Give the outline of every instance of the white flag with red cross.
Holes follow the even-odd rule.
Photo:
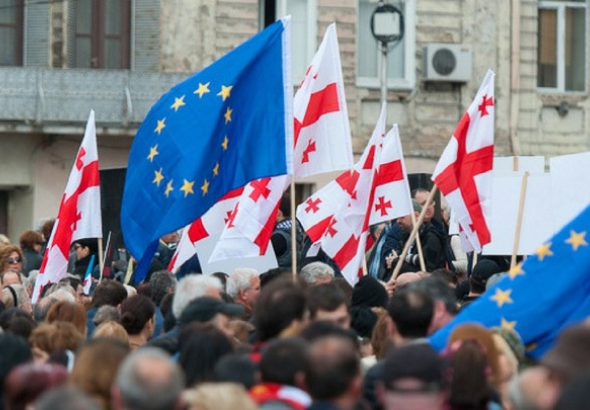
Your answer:
[[[331,23],[328,27],[323,39],[295,95],[293,107],[294,113],[295,140],[294,157],[294,175],[299,178],[321,173],[349,169],[353,164],[350,128],[335,23]]]
[[[212,235],[218,235],[226,224],[234,218],[234,210],[239,199],[245,188],[241,187],[229,192],[223,197],[205,214],[183,230],[180,241],[170,262],[168,268],[169,271],[174,273],[187,261],[196,254],[196,250],[198,242]]]
[[[370,216],[373,203],[374,183],[377,177],[385,134],[385,107],[383,105],[378,121],[368,145],[358,163],[350,170],[345,172],[309,198],[297,208],[297,217],[313,243],[316,250],[320,245],[322,250],[334,260],[349,283],[353,286],[358,280],[367,237]]]
[[[397,124],[394,124],[391,130],[387,133],[381,155],[377,176],[374,181],[373,206],[371,209],[369,225],[372,225],[387,221],[410,214],[412,211],[412,207],[409,183],[403,157],[403,153]]]
[[[494,72],[489,69],[473,101],[459,123],[449,143],[445,149],[432,175],[432,179],[444,195],[462,231],[474,249],[479,252],[483,246],[491,241],[489,223],[491,212],[492,177],[494,146]]]
[[[83,139],[79,149],[64,192],[52,233],[50,237],[40,270],[36,280],[32,298],[34,304],[37,300],[43,287],[49,283],[55,283],[66,276],[71,244],[76,240],[88,238],[102,238],[99,168],[94,111],[91,110]]]

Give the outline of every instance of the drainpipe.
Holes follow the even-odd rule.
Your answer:
[[[520,154],[520,144],[518,138],[518,126],[520,102],[520,13],[520,0],[511,0],[511,49],[510,66],[511,70],[510,75],[510,105],[509,136],[512,155],[516,157]]]

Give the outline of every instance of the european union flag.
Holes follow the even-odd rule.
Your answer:
[[[501,327],[515,329],[522,338],[531,357],[539,358],[552,346],[554,341],[562,330],[590,316],[590,248],[587,238],[587,230],[590,226],[590,207],[588,207],[550,240],[539,247],[534,255],[529,256],[525,262],[512,268],[505,277],[459,314],[453,321],[433,335],[430,340],[431,344],[439,350],[445,347],[448,337],[455,326],[463,323],[476,322],[488,327]]]
[[[140,264],[136,274],[136,281],[143,279],[161,236],[187,225],[200,217],[226,193],[255,179],[291,173],[291,154],[293,145],[292,88],[288,41],[290,34],[290,21],[285,19],[275,23],[206,68],[174,87],[153,106],[138,130],[130,153],[121,210],[121,226],[126,246]]]

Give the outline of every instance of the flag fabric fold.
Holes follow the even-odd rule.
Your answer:
[[[141,262],[134,276],[137,283],[143,279],[161,236],[187,225],[199,218],[227,193],[257,179],[292,173],[293,128],[292,117],[292,89],[289,46],[290,20],[286,18],[271,25],[206,68],[174,87],[154,105],[139,128],[130,153],[121,211],[121,226],[126,246],[134,257]]]
[[[71,244],[78,239],[93,238],[102,238],[102,229],[98,154],[96,138],[95,115],[91,109],[81,145],[77,153],[60,205],[58,213],[36,281],[32,297],[33,304],[37,301],[43,286],[49,283],[55,283],[66,276]]]
[[[338,177],[298,206],[296,215],[317,250],[320,245],[325,253],[333,259],[348,282],[353,285],[358,281],[359,273],[366,242],[370,213],[373,204],[372,197],[374,190],[374,181],[377,177],[380,158],[385,135],[385,106],[383,106],[378,120],[368,145],[360,159],[355,166]]]
[[[472,248],[480,252],[482,247],[491,241],[489,222],[491,215],[492,176],[494,145],[494,72],[489,69],[473,101],[459,123],[449,143],[445,149],[432,175],[432,179],[446,198],[447,202]]]
[[[590,282],[588,275],[590,271],[590,248],[587,234],[590,223],[590,207],[588,207],[558,233],[539,247],[535,253],[509,271],[505,277],[462,311],[448,325],[441,329],[430,338],[431,344],[439,350],[444,348],[450,334],[455,327],[463,323],[476,322],[488,327],[502,327],[515,330],[521,337],[531,357],[538,359],[550,348],[563,329],[587,318],[590,314]]]

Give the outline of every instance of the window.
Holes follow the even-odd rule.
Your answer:
[[[403,0],[392,3],[403,12],[405,30],[403,39],[395,48],[388,53],[387,70],[388,88],[392,89],[409,90],[413,89],[415,85],[415,16],[416,0]],[[380,87],[382,54],[377,41],[372,35],[370,26],[372,14],[379,2],[373,0],[359,0],[357,27],[357,85],[363,87]]]
[[[127,69],[130,65],[129,51],[130,45],[130,6],[131,0],[78,0],[73,3],[75,10],[75,28],[74,51],[75,57],[73,63],[75,67],[86,68]]]
[[[317,0],[276,0],[276,17],[277,19],[287,15],[291,15],[291,29],[292,33],[291,40],[292,57],[293,61],[292,68],[292,78],[294,83],[298,85],[302,80],[309,65],[317,49]]]
[[[0,66],[13,66],[22,64],[23,20],[23,0],[0,0]]]
[[[558,0],[556,1],[539,1],[538,26],[537,84],[539,88],[557,92],[580,91],[586,91],[586,70],[587,28],[586,24],[587,16],[587,0],[572,0],[566,1]]]

